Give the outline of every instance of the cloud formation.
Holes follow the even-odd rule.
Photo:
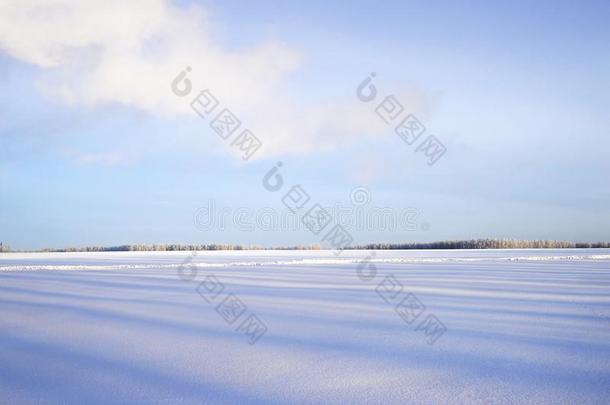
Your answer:
[[[331,149],[364,136],[376,135],[385,129],[368,105],[366,110],[354,100],[342,100],[324,105],[303,105],[283,90],[282,83],[287,73],[299,67],[300,54],[279,41],[269,41],[244,49],[226,49],[214,38],[213,25],[204,7],[194,5],[181,7],[164,0],[0,0],[0,48],[13,57],[39,68],[38,88],[49,97],[69,103],[90,105],[118,103],[154,114],[168,117],[193,114],[185,101],[175,98],[169,90],[169,83],[187,65],[193,68],[194,86],[208,86],[224,104],[240,115],[244,123],[254,131],[264,143],[260,156]],[[405,106],[414,112],[418,112],[419,100]]]

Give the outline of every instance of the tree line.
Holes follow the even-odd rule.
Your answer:
[[[471,240],[461,240],[403,243],[372,243],[350,247],[346,249],[359,250],[390,250],[455,249],[516,249],[539,248],[543,249],[550,248],[610,248],[610,242],[576,242],[553,240],[529,240],[507,239],[473,239]],[[253,245],[227,244],[127,244],[107,247],[101,246],[72,247],[59,249],[48,248],[39,250],[36,252],[110,252],[133,251],[217,251],[262,250],[319,250],[323,248],[318,244],[275,247],[264,247]],[[0,243],[0,252],[9,252],[13,251],[7,246]]]
[[[39,250],[42,252],[108,252],[131,251],[220,251],[225,250],[229,251],[240,250],[319,250],[322,248],[318,245],[304,245],[280,247],[275,247],[271,248],[252,245],[212,244],[130,244],[124,245],[106,247],[100,246],[74,247],[59,249],[50,249],[50,248]]]
[[[420,249],[501,249],[564,248],[610,248],[610,242],[596,242],[592,243],[582,242],[575,242],[555,240],[528,240],[506,239],[474,239],[468,240],[439,241],[420,243],[375,243],[352,247],[355,249],[366,249],[370,250],[397,249],[405,250]]]

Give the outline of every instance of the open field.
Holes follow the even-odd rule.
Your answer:
[[[156,402],[230,404],[239,403],[297,404],[314,403],[481,403],[608,403],[610,396],[610,249],[579,250],[378,251],[373,257],[366,251],[344,251],[338,258],[328,251],[265,251],[199,252],[192,260],[198,267],[183,263],[189,252],[0,254],[0,403],[99,403]]]

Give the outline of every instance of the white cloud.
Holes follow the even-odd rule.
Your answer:
[[[163,0],[0,0],[0,48],[15,58],[40,68],[39,89],[49,96],[65,102],[92,105],[114,103],[135,107],[153,114],[167,116],[194,114],[185,100],[175,97],[170,91],[170,81],[189,64],[193,69],[193,84],[196,91],[199,85],[211,88],[223,104],[239,114],[245,125],[253,130],[265,142],[260,155],[302,152],[333,148],[361,137],[388,131],[374,114],[371,106],[348,101],[324,106],[306,106],[283,92],[281,85],[286,73],[299,67],[300,54],[279,42],[266,42],[247,49],[227,50],[214,39],[211,21],[201,6],[179,7]],[[417,113],[421,99],[404,106]]]
[[[298,61],[298,54],[277,43],[265,43],[255,48],[236,52],[226,51],[214,43],[204,10],[199,7],[180,8],[161,0],[21,0],[17,1],[0,1],[0,47],[16,58],[45,69],[41,83],[45,90],[68,101],[90,104],[116,102],[137,107],[153,113],[176,114],[182,111],[169,92],[169,81],[188,64],[196,68],[199,74],[213,79],[216,90],[232,102],[267,94],[284,72],[295,67]]]
[[[134,162],[137,158],[127,153],[120,151],[94,152],[95,153],[84,152],[73,148],[63,149],[62,154],[67,157],[73,162],[78,165],[82,165],[105,166],[109,167],[124,166],[128,165]]]
[[[127,164],[131,160],[128,157],[118,152],[112,152],[110,153],[106,153],[90,154],[82,155],[77,158],[77,163],[86,165],[91,164],[96,164],[108,166],[114,166]]]

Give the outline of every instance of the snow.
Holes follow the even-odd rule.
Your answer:
[[[0,254],[0,403],[200,403],[223,404],[246,403],[293,404],[400,403],[608,403],[610,398],[610,251],[606,249],[514,250],[388,251],[346,251],[337,257],[330,251],[262,251],[198,252],[192,259],[197,269],[184,262],[190,252],[145,252]],[[229,325],[215,309],[231,293],[247,306],[238,319]],[[410,293],[426,307],[415,320],[408,324],[394,308]],[[252,314],[265,324],[266,331],[254,344],[239,326]],[[443,334],[426,334],[420,325],[432,314],[447,328]],[[214,299],[199,284],[215,280],[225,287]],[[404,286],[394,299],[386,288],[390,279]]]

